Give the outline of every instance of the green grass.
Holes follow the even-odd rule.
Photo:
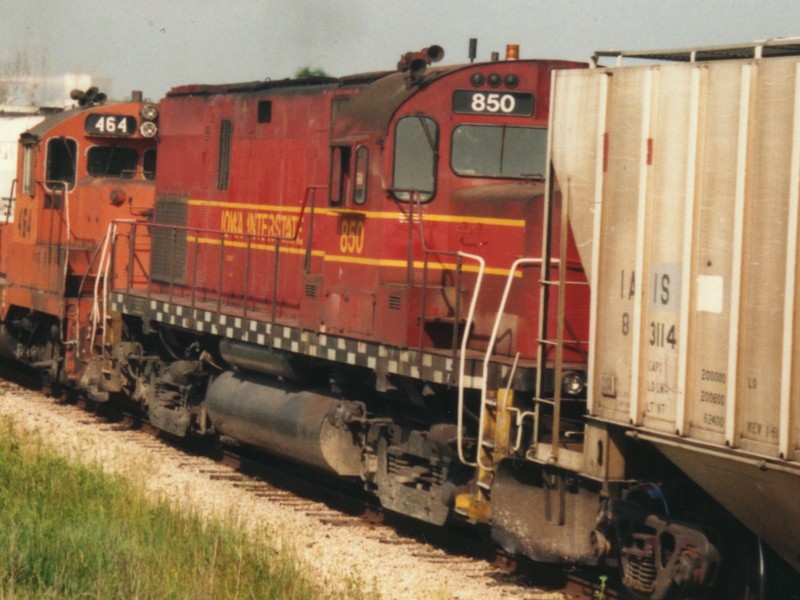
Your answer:
[[[0,421],[0,598],[169,599],[285,598],[290,599],[316,598],[322,595],[286,552],[279,553],[272,549],[266,534],[258,540],[232,527],[190,514],[178,513],[165,502],[149,502],[135,484],[86,467],[71,465],[48,450],[41,440],[20,437],[9,420]]]

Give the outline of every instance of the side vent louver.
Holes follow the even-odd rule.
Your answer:
[[[402,296],[398,295],[390,295],[388,301],[388,305],[389,309],[394,310],[401,310],[402,306]]]
[[[221,121],[220,128],[219,153],[218,163],[217,186],[217,190],[225,190],[229,188],[230,165],[233,124],[231,120],[226,119]]]

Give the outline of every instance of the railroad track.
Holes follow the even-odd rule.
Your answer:
[[[362,493],[359,485],[345,485],[339,480],[315,473],[310,476],[308,469],[245,449],[227,447],[223,449],[195,440],[179,440],[163,434],[135,416],[67,394],[44,397],[52,390],[40,389],[36,403],[72,412],[71,416],[79,425],[113,436],[121,441],[172,460],[178,468],[194,474],[216,486],[223,486],[248,495],[254,503],[268,503],[306,518],[329,530],[342,530],[376,546],[378,553],[391,551],[405,554],[415,562],[446,570],[456,580],[469,583],[488,577],[488,597],[509,598],[528,598],[532,600],[590,600],[618,598],[610,587],[603,587],[600,575],[592,570],[559,570],[508,556],[489,542],[487,532],[471,527],[437,527],[382,510],[373,498]],[[0,369],[0,391],[34,393],[37,383],[25,375]]]

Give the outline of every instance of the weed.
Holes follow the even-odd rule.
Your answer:
[[[605,591],[607,587],[607,581],[608,577],[604,575],[599,577],[600,583],[600,589],[594,591],[593,597],[599,600],[605,600],[606,596]]]

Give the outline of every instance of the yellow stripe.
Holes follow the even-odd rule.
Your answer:
[[[397,260],[381,259],[377,260],[366,258],[338,255],[328,255],[326,254],[324,258],[326,262],[332,262],[356,264],[372,266],[402,268],[407,268],[407,261],[401,260]],[[428,261],[428,268],[435,270],[457,270],[456,263]],[[507,277],[510,272],[510,269],[490,268],[485,268],[484,273],[490,275],[498,275]],[[461,266],[463,271],[477,273],[480,268],[476,265],[470,265],[466,264]],[[414,261],[412,266],[416,269],[424,269],[424,261]],[[521,272],[518,270],[514,276],[521,277]]]
[[[526,222],[522,219],[509,219],[452,215],[425,214],[422,220],[432,222],[482,224],[506,227],[524,228]],[[247,203],[238,203],[195,199],[190,199],[187,203],[191,206],[248,210],[266,212],[275,212],[300,213],[302,207],[296,206],[284,206]],[[407,214],[400,212],[350,210],[331,208],[316,208],[317,213],[328,216],[335,216],[343,214],[358,214],[372,219],[395,220],[407,223]]]
[[[374,259],[356,256],[340,255],[331,255],[319,250],[312,250],[312,257],[322,257],[326,262],[330,262],[394,268],[407,268],[407,261],[394,259]],[[457,270],[457,263],[429,261],[428,268],[435,270]],[[190,236],[188,241],[208,245],[221,246],[220,240],[202,237]],[[506,277],[510,274],[510,269],[490,268],[485,268],[484,273],[488,275],[496,275]],[[307,253],[304,248],[284,246],[281,246],[281,252],[298,255]],[[251,244],[250,249],[257,250],[274,251],[274,246],[265,244]],[[243,242],[226,241],[225,247],[238,248],[247,248],[247,244]],[[479,266],[466,264],[461,266],[463,271],[475,273],[479,272]],[[413,269],[424,269],[424,261],[413,261]],[[521,273],[518,269],[514,277],[521,277]]]
[[[232,208],[268,212],[287,212],[300,213],[301,206],[288,206],[268,205],[252,203],[243,203],[216,201],[196,199],[190,199],[187,203],[191,206],[219,208]]]
[[[189,236],[187,240],[201,244],[219,246],[223,245],[219,239],[194,236]],[[285,252],[289,254],[306,254],[306,249],[302,247],[283,245],[279,248],[281,252]],[[274,251],[275,247],[274,244],[260,244],[250,243],[250,249],[255,250]],[[245,242],[240,242],[225,240],[225,247],[246,249],[249,245]],[[325,256],[324,251],[318,250],[312,250],[312,256]]]

